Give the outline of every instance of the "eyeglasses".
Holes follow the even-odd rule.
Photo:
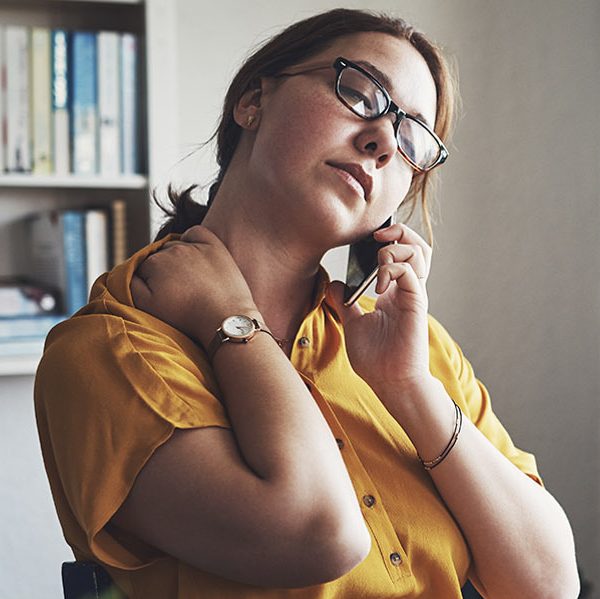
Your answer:
[[[290,77],[327,68],[336,69],[335,91],[339,100],[356,115],[365,120],[375,120],[389,113],[395,114],[394,131],[399,151],[405,160],[418,172],[426,172],[443,163],[449,154],[443,143],[433,130],[418,118],[407,113],[394,103],[385,87],[372,75],[362,67],[342,57],[338,57],[332,65],[316,66],[292,73],[279,73],[273,77]]]

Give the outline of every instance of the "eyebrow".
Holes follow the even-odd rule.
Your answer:
[[[371,63],[367,61],[363,60],[356,60],[354,62],[367,70],[388,90],[392,88],[393,86],[391,79],[384,73]],[[416,113],[410,113],[411,115],[416,117],[424,123],[431,128],[431,124],[427,120],[422,113],[418,112]]]

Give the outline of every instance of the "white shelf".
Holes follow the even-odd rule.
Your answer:
[[[0,376],[15,375],[34,375],[42,355],[44,343],[44,338],[39,339],[19,342],[0,342]],[[10,347],[10,353],[5,350]]]
[[[113,177],[68,175],[67,176],[19,174],[5,174],[0,176],[0,188],[92,188],[115,189],[144,189],[148,184],[148,178],[142,175],[132,175]]]
[[[12,356],[0,358],[0,376],[11,376],[34,375],[41,357],[41,351],[39,354],[24,356]]]

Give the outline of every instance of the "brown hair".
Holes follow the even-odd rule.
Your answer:
[[[336,38],[361,32],[381,32],[409,41],[425,59],[435,82],[437,94],[437,110],[435,131],[443,141],[447,141],[453,125],[456,98],[454,78],[440,49],[402,19],[363,10],[343,9],[334,9],[295,23],[263,44],[243,65],[234,78],[225,97],[222,114],[216,130],[207,143],[216,137],[219,174],[210,186],[207,207],[192,200],[192,193],[196,185],[179,192],[169,186],[168,195],[171,206],[166,208],[154,197],[155,201],[168,217],[156,236],[156,241],[170,233],[181,233],[191,226],[201,222],[215,196],[240,140],[241,129],[233,119],[233,109],[243,94],[254,86],[260,77],[274,76],[291,66],[302,62],[326,49]],[[404,204],[410,207],[410,219],[420,198],[423,218],[432,243],[433,237],[428,205],[428,191],[430,187],[431,173],[415,174]]]

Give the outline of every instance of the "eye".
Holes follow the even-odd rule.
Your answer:
[[[399,141],[400,141],[400,145],[404,152],[414,161],[416,161],[416,154],[415,147],[411,139],[404,136],[402,136]]]
[[[345,86],[340,86],[339,91],[342,96],[353,109],[362,114],[367,115],[373,113],[373,105],[370,96],[353,87]]]

